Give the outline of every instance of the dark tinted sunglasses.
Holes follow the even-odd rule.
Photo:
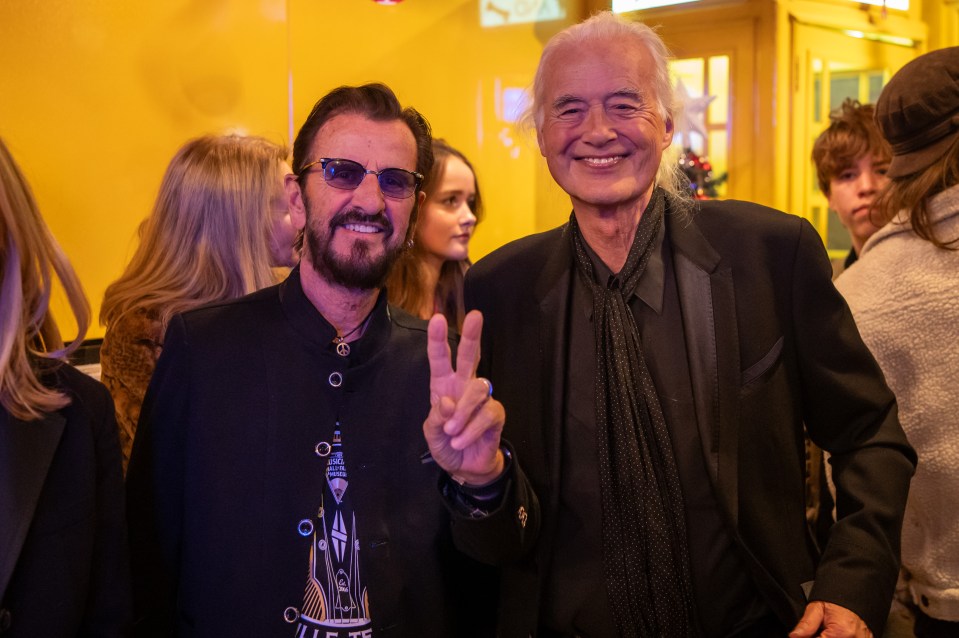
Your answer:
[[[387,168],[379,171],[369,170],[357,162],[351,160],[335,158],[321,158],[303,166],[298,175],[302,176],[307,173],[309,169],[318,164],[321,165],[323,178],[327,184],[335,188],[346,190],[354,190],[358,188],[368,173],[375,175],[384,196],[397,199],[405,199],[414,194],[423,180],[422,174],[398,168]]]

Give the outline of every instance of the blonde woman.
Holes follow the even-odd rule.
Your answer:
[[[469,242],[482,211],[482,202],[478,183],[472,165],[464,155],[443,140],[433,139],[434,162],[432,170],[425,180],[422,189],[426,196],[418,215],[414,242],[402,259],[395,265],[387,285],[390,302],[419,317],[427,319],[436,313],[444,314],[451,328],[460,329],[465,313],[463,297],[463,280],[470,263],[468,256]]]
[[[77,277],[43,221],[26,180],[0,138],[0,632],[18,636],[121,636],[130,618],[128,559],[125,537],[121,465],[113,405],[105,387],[65,363],[65,357],[80,345],[90,320],[89,307]],[[59,280],[79,328],[76,338],[66,348],[48,308],[54,279]]]
[[[102,379],[115,400],[124,464],[128,462],[142,402],[162,346],[162,337],[172,315],[206,304],[236,298],[277,282],[272,267],[293,265],[293,231],[284,197],[283,180],[289,170],[287,149],[259,137],[229,135],[201,137],[187,142],[174,156],[164,175],[153,211],[142,223],[139,230],[140,244],[121,277],[107,288],[99,319],[107,327],[101,351]]]

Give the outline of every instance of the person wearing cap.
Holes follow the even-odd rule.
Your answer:
[[[908,498],[902,537],[902,592],[915,609],[917,637],[959,636],[959,432],[955,415],[959,401],[956,377],[959,366],[959,194],[959,46],[929,52],[904,66],[882,91],[875,110],[878,126],[892,147],[893,156],[887,174],[891,182],[877,203],[882,218],[890,221],[864,244],[860,261],[840,276],[835,285],[845,295],[865,342],[871,348],[899,402],[901,423],[920,458]]]

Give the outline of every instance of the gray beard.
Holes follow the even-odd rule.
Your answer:
[[[318,275],[330,282],[350,289],[367,290],[382,288],[392,267],[402,252],[402,244],[389,249],[379,258],[372,258],[366,245],[359,242],[354,243],[349,256],[345,258],[341,257],[333,252],[329,241],[324,242],[311,230],[307,235],[307,242],[313,268]]]
[[[360,221],[370,219],[370,216],[351,211],[345,211],[334,216],[328,224],[326,234],[322,236],[316,231],[311,223],[310,204],[304,196],[304,204],[308,212],[305,234],[306,243],[313,269],[322,278],[337,285],[353,290],[371,290],[383,287],[391,269],[404,250],[403,243],[391,247],[387,244],[384,254],[377,258],[372,257],[368,246],[361,242],[354,242],[348,257],[342,257],[333,251],[331,239],[336,227],[347,220]],[[389,220],[381,217],[378,221],[386,227],[387,243],[394,232]]]

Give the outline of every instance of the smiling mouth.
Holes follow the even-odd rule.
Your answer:
[[[351,233],[370,236],[381,234],[388,236],[392,236],[394,228],[388,217],[384,213],[366,214],[355,209],[345,211],[337,214],[330,220],[329,225],[331,233],[338,229],[342,229]]]
[[[371,234],[384,232],[381,227],[369,224],[355,223],[346,223],[341,225],[341,227],[347,230],[363,234]]]
[[[587,165],[587,166],[601,168],[614,165],[620,162],[626,155],[615,155],[617,156],[599,157],[581,157],[577,159]]]

